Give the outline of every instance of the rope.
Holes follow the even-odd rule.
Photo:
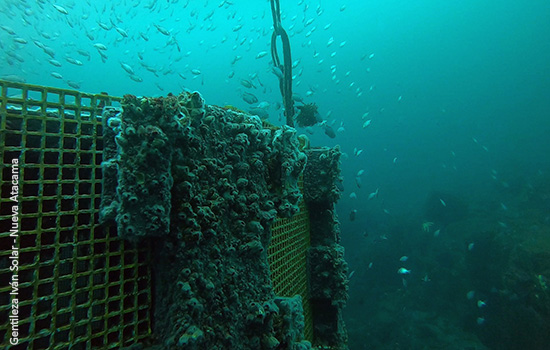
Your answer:
[[[294,126],[294,105],[292,97],[292,63],[289,38],[285,30],[283,29],[281,24],[279,0],[271,0],[271,7],[273,19],[274,31],[271,40],[271,52],[274,66],[282,70],[283,76],[279,78],[279,84],[285,110],[286,122],[287,126]],[[276,41],[278,36],[281,37],[283,48],[283,63],[282,65],[278,55]]]

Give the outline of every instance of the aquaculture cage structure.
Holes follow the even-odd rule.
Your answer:
[[[2,168],[1,176],[0,223],[0,303],[0,344],[7,345],[14,336],[13,329],[17,331],[18,344],[10,349],[122,349],[137,343],[149,343],[154,335],[152,321],[154,298],[151,249],[146,243],[136,243],[118,238],[116,225],[99,224],[103,174],[102,167],[104,146],[102,112],[105,105],[120,109],[122,98],[103,94],[89,94],[71,90],[0,81],[0,153]],[[271,225],[271,241],[267,252],[273,289],[278,297],[301,296],[304,318],[304,335],[307,340],[314,342],[314,319],[310,299],[307,263],[310,244],[310,217],[303,200],[299,212],[291,218],[278,219]],[[13,298],[18,299],[17,317],[13,317]],[[17,162],[17,182],[13,181],[13,162]],[[9,231],[16,219],[18,224],[16,235]],[[18,272],[12,272],[13,260],[17,260]],[[13,186],[18,186],[18,193],[14,199]]]

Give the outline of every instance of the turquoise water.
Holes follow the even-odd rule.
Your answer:
[[[546,1],[373,1],[281,1],[282,24],[290,36],[294,66],[293,90],[308,103],[316,103],[321,117],[337,132],[334,140],[326,136],[319,125],[303,130],[315,145],[340,145],[343,152],[344,191],[338,207],[350,269],[355,271],[350,283],[350,300],[346,315],[351,349],[409,349],[434,348],[547,349],[550,302],[545,282],[550,276],[550,175],[550,97],[550,3]],[[84,92],[159,96],[184,89],[199,90],[209,104],[232,105],[245,111],[261,103],[271,122],[282,125],[278,80],[271,70],[270,44],[272,20],[268,1],[68,1],[52,2],[4,0],[0,4],[0,77],[42,85],[77,89]],[[246,91],[259,99],[250,105],[243,99]],[[402,266],[412,271],[405,276],[395,273]],[[350,221],[351,211],[357,210],[355,221]],[[423,223],[434,223],[424,231]]]

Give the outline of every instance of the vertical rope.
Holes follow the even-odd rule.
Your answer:
[[[271,41],[271,52],[274,66],[282,70],[283,75],[279,79],[280,90],[282,95],[285,110],[286,124],[289,126],[294,126],[294,108],[292,96],[292,63],[289,38],[285,30],[283,29],[281,24],[279,0],[271,0],[271,5],[274,29]],[[281,64],[277,51],[276,42],[278,36],[280,36],[283,44],[283,64]]]

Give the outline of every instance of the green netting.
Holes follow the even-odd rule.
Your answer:
[[[272,237],[270,245],[268,249],[268,259],[270,266],[272,276],[271,277],[275,293],[280,296],[291,297],[297,294],[301,295],[303,304],[305,323],[305,339],[312,341],[313,331],[312,314],[308,291],[307,274],[306,254],[310,244],[310,238],[309,215],[303,200],[300,205],[300,211],[291,219],[278,219],[272,226]],[[300,188],[304,187],[300,183]]]
[[[151,335],[150,250],[134,246],[118,238],[115,229],[99,227],[98,214],[101,192],[102,131],[101,122],[101,105],[118,105],[120,97],[87,94],[69,90],[0,81],[0,151],[1,175],[0,223],[4,228],[11,225],[11,203],[9,199],[12,159],[17,158],[20,164],[19,259],[19,317],[20,345],[12,349],[66,349],[119,348],[143,341]],[[305,338],[312,341],[312,320],[307,288],[306,251],[309,246],[309,217],[303,201],[299,212],[292,220],[284,219],[277,220],[272,227],[272,240],[268,252],[275,292],[280,296],[302,295],[306,323]],[[10,310],[10,281],[12,277],[9,258],[13,239],[7,230],[0,231],[0,314],[7,315]],[[10,326],[8,317],[0,317],[0,344],[8,344]]]
[[[0,151],[2,170],[1,176],[0,223],[5,227],[11,227],[12,202],[8,199],[11,186],[11,161],[16,157],[20,163],[19,196],[19,291],[19,344],[12,349],[64,349],[119,348],[133,344],[150,335],[150,310],[151,300],[149,260],[149,250],[138,248],[118,239],[114,228],[103,228],[98,225],[98,211],[101,193],[101,175],[102,135],[99,104],[112,104],[120,99],[111,96],[85,94],[74,91],[0,81]],[[0,315],[7,315],[10,310],[10,297],[12,273],[9,269],[12,239],[3,228],[0,235]],[[8,344],[10,326],[7,317],[0,318],[0,344]]]

